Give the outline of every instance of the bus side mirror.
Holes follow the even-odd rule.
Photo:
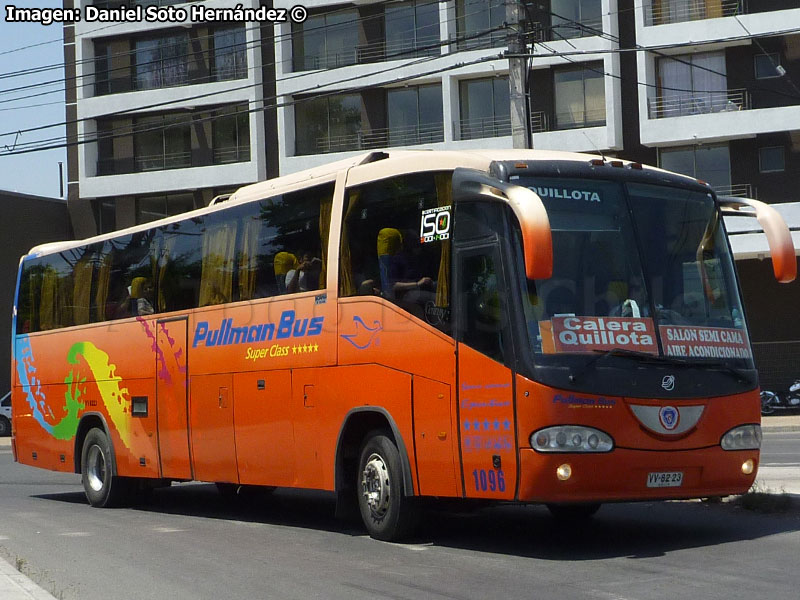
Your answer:
[[[546,210],[539,196],[527,188],[501,181],[478,170],[463,168],[458,168],[454,171],[452,185],[452,198],[454,203],[467,200],[479,200],[502,202],[508,204],[519,222],[523,240],[523,252],[527,279],[547,279],[552,276],[553,266],[553,253],[552,234]]]
[[[776,280],[782,283],[788,283],[795,280],[797,273],[797,262],[793,240],[789,229],[782,217],[774,208],[762,202],[749,198],[729,197],[718,197],[718,202],[722,209],[723,215],[732,216],[744,216],[755,217],[764,231],[769,247],[773,265],[773,269]],[[741,208],[750,208],[756,212],[743,212]]]

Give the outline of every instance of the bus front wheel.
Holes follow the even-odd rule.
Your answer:
[[[367,436],[361,448],[359,463],[357,485],[359,509],[364,523],[370,536],[376,539],[387,541],[396,541],[411,535],[416,524],[418,515],[413,498],[407,497],[404,492],[400,454],[394,441],[385,431],[374,432]]]
[[[106,507],[119,506],[127,499],[131,491],[131,481],[113,474],[115,470],[113,462],[113,454],[110,440],[104,431],[98,428],[93,428],[88,433],[84,441],[81,456],[81,466],[82,482],[86,496],[90,504],[95,507]]]

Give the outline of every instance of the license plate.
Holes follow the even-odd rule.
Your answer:
[[[653,488],[656,487],[680,487],[682,484],[683,476],[683,472],[678,471],[676,472],[649,472],[647,478],[647,487]]]

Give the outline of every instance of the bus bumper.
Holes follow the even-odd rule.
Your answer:
[[[602,454],[550,454],[538,453],[531,449],[520,449],[520,479],[518,500],[526,502],[566,503],[646,500],[651,499],[681,499],[740,494],[747,492],[754,482],[759,461],[759,450],[726,451],[718,447],[681,451],[643,451],[617,448],[611,452]],[[747,461],[752,461],[752,471],[746,474],[743,467]],[[676,484],[676,473],[680,473],[680,485]],[[569,464],[569,469],[562,468],[559,475],[559,467]],[[571,474],[566,480],[562,478],[567,471]],[[664,479],[670,484],[666,487]],[[664,477],[659,474],[671,474]]]

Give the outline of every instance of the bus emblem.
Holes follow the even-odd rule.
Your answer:
[[[661,387],[667,391],[673,391],[675,387],[675,377],[672,375],[665,375],[662,380]]]
[[[680,419],[679,411],[675,407],[669,406],[664,406],[659,411],[659,420],[664,429],[671,431],[677,427]]]

